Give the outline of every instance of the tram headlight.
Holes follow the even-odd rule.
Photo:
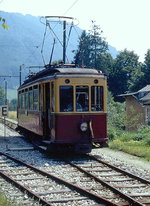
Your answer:
[[[82,132],[83,132],[87,131],[88,127],[88,126],[87,122],[83,122],[82,124],[81,122],[80,128]]]

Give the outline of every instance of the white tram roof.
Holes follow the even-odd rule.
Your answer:
[[[57,77],[61,77],[69,75],[68,77],[82,77],[80,76],[84,77],[86,74],[86,77],[96,77],[94,76],[100,77],[100,76],[104,78],[104,74],[99,70],[88,68],[74,68],[70,67],[70,68],[57,67],[55,68],[47,68],[41,71],[30,77],[26,80],[24,82],[19,88],[20,89],[26,86],[47,80],[56,79]]]

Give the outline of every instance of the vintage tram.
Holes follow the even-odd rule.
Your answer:
[[[48,65],[46,68],[27,79],[18,89],[18,126],[34,133],[40,136],[41,140],[47,142],[47,151],[56,148],[62,149],[68,148],[74,151],[86,153],[90,152],[93,144],[101,146],[107,146],[107,125],[106,98],[107,84],[106,77],[99,71],[95,69],[81,68],[74,68],[70,65],[52,66]]]

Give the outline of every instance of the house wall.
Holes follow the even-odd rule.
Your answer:
[[[127,119],[126,130],[131,131],[137,130],[139,126],[139,125],[144,124],[146,124],[146,119],[145,114],[146,116],[145,107],[146,106],[144,106],[138,102],[138,101],[135,97],[131,96],[126,96],[126,111]]]

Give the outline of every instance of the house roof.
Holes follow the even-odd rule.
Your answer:
[[[137,99],[138,102],[140,102],[145,105],[148,104],[150,104],[150,85],[148,85],[138,91],[136,92],[124,94],[118,95],[121,97],[125,97],[132,96]]]
[[[148,85],[146,86],[140,90],[139,89],[138,93],[145,92],[150,92],[150,85]]]
[[[150,100],[150,93],[148,93],[148,94],[141,98],[140,101],[145,101]]]
[[[138,93],[139,92],[132,92],[134,93],[129,93],[118,95],[120,97],[132,96]]]
[[[129,93],[118,95],[118,96],[122,97],[131,96],[144,92],[150,92],[150,85],[148,85],[138,91],[136,92]],[[147,98],[149,98],[150,100],[150,96],[148,96],[146,95],[145,98],[147,96]],[[144,97],[142,98],[139,100],[143,100]]]

